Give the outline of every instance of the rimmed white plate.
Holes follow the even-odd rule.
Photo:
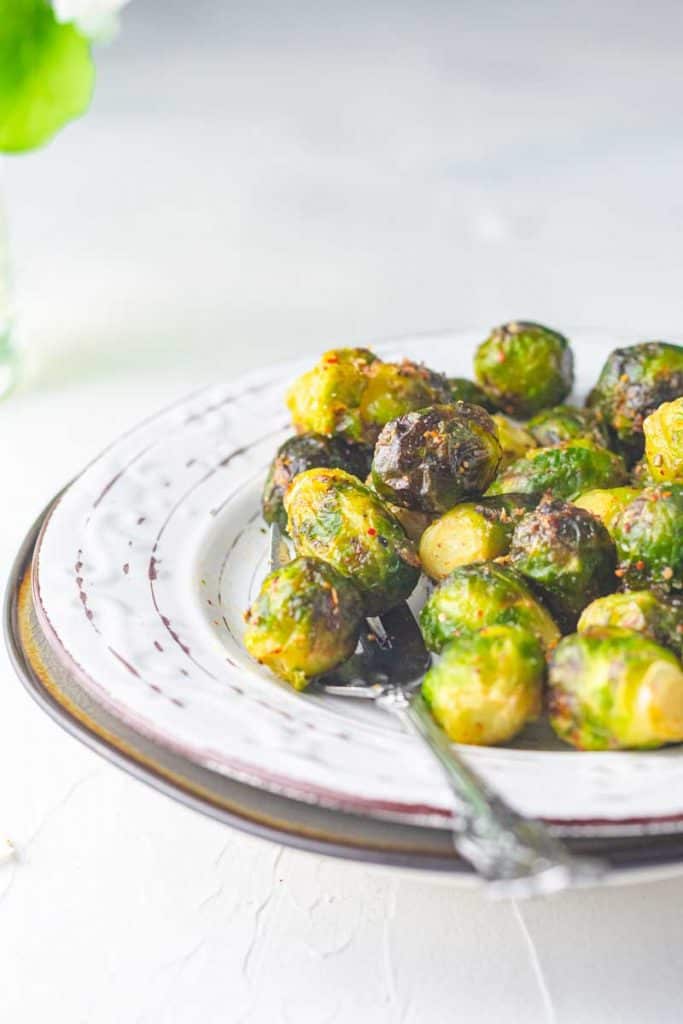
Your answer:
[[[203,767],[268,790],[314,803],[427,825],[441,822],[450,812],[449,796],[429,756],[383,712],[347,701],[293,692],[250,659],[242,647],[242,614],[266,570],[266,538],[258,507],[265,470],[276,448],[289,432],[283,401],[284,390],[303,365],[294,363],[267,369],[205,389],[141,424],[106,450],[65,492],[43,528],[33,568],[34,598],[42,626],[85,690],[127,725]],[[683,748],[674,747],[652,753],[579,753],[559,745],[542,726],[507,748],[462,748],[472,765],[522,811],[588,830],[677,829],[683,822]],[[419,336],[381,349],[381,355],[419,359],[450,374],[469,375],[479,332]],[[585,331],[571,336],[577,359],[577,394],[586,393],[611,348],[639,339]]]

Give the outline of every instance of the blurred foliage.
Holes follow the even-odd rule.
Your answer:
[[[44,0],[0,0],[0,151],[17,153],[32,149],[45,143],[69,121],[85,112],[91,99],[95,75],[88,39],[72,24],[57,23],[51,6]]]

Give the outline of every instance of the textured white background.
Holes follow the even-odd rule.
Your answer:
[[[135,420],[196,384],[306,349],[421,329],[531,315],[559,327],[570,322],[680,333],[683,140],[681,131],[683,8],[672,3],[369,3],[139,2],[125,12],[123,36],[100,60],[100,88],[91,114],[43,152],[10,162],[7,179],[21,329],[29,347],[30,375],[23,390],[0,408],[0,452],[4,489],[0,550],[5,567],[40,506],[100,447]],[[67,738],[25,697],[4,659],[0,697],[0,834],[16,843],[18,858],[0,866],[0,1018],[13,1022],[200,1024],[440,1024],[444,1022],[679,1022],[683,989],[682,880],[519,906],[486,904],[477,894],[290,852],[235,834],[148,791]]]

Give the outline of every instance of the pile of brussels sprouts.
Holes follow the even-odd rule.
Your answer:
[[[367,349],[333,349],[291,386],[287,400],[296,433],[280,447],[270,468],[263,495],[263,516],[288,532],[298,557],[267,577],[246,618],[245,644],[251,655],[298,689],[342,664],[354,652],[365,617],[379,615],[409,598],[423,572],[435,584],[419,616],[423,638],[435,658],[422,684],[422,694],[442,728],[456,743],[491,744],[508,741],[545,708],[557,736],[581,749],[651,748],[683,740],[683,359],[683,347],[650,341],[613,351],[582,408],[565,403],[573,385],[573,354],[565,336],[533,322],[512,322],[494,330],[475,350],[474,381],[447,377],[412,361],[384,362]]]

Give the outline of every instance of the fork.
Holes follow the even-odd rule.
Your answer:
[[[368,630],[361,633],[360,650],[335,672],[318,678],[313,685],[320,692],[337,697],[369,700],[397,717],[405,730],[419,737],[429,748],[439,765],[448,784],[453,802],[451,826],[454,847],[485,882],[489,893],[495,897],[524,898],[598,883],[606,873],[606,865],[597,859],[574,856],[559,839],[552,835],[544,823],[518,813],[464,762],[433,718],[420,692],[421,682],[431,660],[412,612],[405,603],[380,616],[366,619]],[[277,569],[291,559],[288,542],[278,526],[272,525],[270,539],[270,568]]]

